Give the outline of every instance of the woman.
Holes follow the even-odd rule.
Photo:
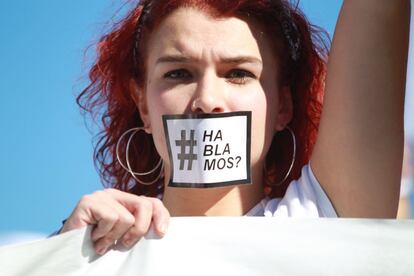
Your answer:
[[[96,156],[104,180],[116,189],[107,189],[82,198],[62,228],[61,233],[91,224],[96,225],[92,235],[97,253],[104,254],[116,240],[130,247],[143,236],[152,224],[160,236],[166,234],[169,216],[194,215],[267,215],[279,217],[287,216],[370,217],[382,218],[395,217],[397,210],[403,146],[403,128],[402,121],[410,4],[408,0],[388,0],[344,1],[326,68],[324,48],[316,30],[308,23],[299,10],[283,0],[231,1],[166,1],[148,0],[141,3],[107,35],[98,43],[98,58],[90,73],[91,83],[78,98],[83,107],[94,114],[102,114],[104,129],[96,149]],[[224,113],[233,111],[250,111],[252,115],[251,180],[250,185],[235,185],[211,189],[175,188],[168,185],[172,171],[161,117],[167,114],[201,114]],[[326,94],[323,113],[319,124],[323,89]]]

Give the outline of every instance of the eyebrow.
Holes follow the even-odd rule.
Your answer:
[[[234,56],[236,57],[222,58],[220,59],[220,63],[231,64],[251,63],[255,63],[262,64],[262,62],[259,58],[252,56]],[[187,63],[195,61],[196,59],[181,55],[167,55],[161,57],[157,59],[156,64],[163,63]]]

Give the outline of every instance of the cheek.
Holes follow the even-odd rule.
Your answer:
[[[169,114],[168,109],[171,106],[161,97],[156,97],[150,93],[147,97],[148,117],[150,124],[151,132],[153,137],[154,143],[159,154],[164,161],[164,162],[168,160],[168,152],[166,146],[165,135],[163,127],[162,116],[164,114]]]
[[[273,127],[272,125],[275,114],[272,112],[272,108],[267,101],[266,103],[261,106],[254,107],[252,111],[252,157],[259,159],[266,155],[267,151],[270,146],[271,141],[273,136]]]
[[[275,91],[272,93],[268,93],[260,89],[260,93],[253,94],[249,97],[240,97],[233,103],[238,105],[239,110],[248,110],[252,111],[251,142],[251,160],[253,164],[263,159],[266,155],[272,141],[277,117],[278,102],[277,91],[274,89],[268,91]]]
[[[252,89],[252,93],[248,93],[244,95],[239,95],[231,100],[231,111],[237,111],[235,110],[246,111],[252,111],[252,130],[256,133],[262,133],[266,130],[273,130],[275,120],[276,122],[278,101],[277,100],[277,90],[274,94],[265,92],[262,88],[259,88],[254,90]]]
[[[174,93],[177,91],[159,91],[151,87],[154,89],[148,89],[147,100],[148,114],[148,118],[150,123],[152,136],[157,150],[162,159],[168,164],[169,160],[163,123],[162,115],[171,114],[181,114],[185,113],[188,105],[189,100],[185,93]]]
[[[178,114],[185,113],[192,97],[193,92],[194,88],[193,85],[188,85],[184,87],[176,87],[170,88],[164,87],[160,85],[155,85],[148,87],[147,100],[147,104],[150,112],[161,114]]]

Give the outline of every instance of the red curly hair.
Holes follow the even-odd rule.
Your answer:
[[[156,196],[163,191],[163,179],[156,185],[147,186],[139,183],[126,171],[121,167],[116,158],[116,144],[122,134],[130,128],[143,126],[136,104],[133,100],[129,85],[130,79],[134,78],[141,90],[145,81],[145,48],[148,37],[166,16],[179,7],[193,7],[201,10],[216,18],[232,16],[256,21],[274,44],[274,49],[280,65],[280,80],[291,89],[293,104],[293,118],[289,125],[296,135],[297,153],[293,168],[288,178],[281,185],[273,186],[283,178],[291,163],[293,145],[292,138],[286,130],[274,136],[266,161],[267,169],[264,176],[264,184],[270,197],[282,197],[289,183],[300,176],[301,169],[309,160],[317,135],[322,105],[329,40],[325,31],[309,23],[298,7],[287,0],[145,0],[137,4],[124,19],[113,26],[112,30],[101,38],[97,44],[97,58],[89,73],[90,83],[77,98],[77,102],[84,112],[89,113],[94,118],[101,117],[102,129],[98,134],[94,150],[94,162],[106,187],[112,187],[139,195]],[[139,133],[133,137],[130,152],[130,163],[134,171],[148,171],[157,164],[159,157],[150,135]],[[297,57],[287,53],[293,49],[290,35],[283,31],[283,26],[287,23],[293,26],[299,43]],[[125,157],[125,147],[120,147],[120,155]],[[156,173],[147,180],[155,178]]]

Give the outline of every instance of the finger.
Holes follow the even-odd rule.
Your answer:
[[[152,221],[156,232],[161,238],[165,235],[169,225],[170,216],[169,212],[162,202],[162,201],[157,198],[149,198],[147,199],[151,201],[153,208]]]
[[[135,225],[124,235],[123,240],[125,245],[130,246],[131,242],[136,241],[141,237],[147,233],[151,223],[151,220],[154,220],[155,230],[160,237],[164,236],[169,224],[170,215],[168,211],[160,200],[156,198],[142,196],[138,196],[113,189],[108,189],[107,192],[113,195],[113,197],[124,205],[131,212],[135,214]]]
[[[101,212],[106,213],[100,209],[104,208],[101,202],[96,195],[87,195],[83,196],[70,216],[66,221],[61,233],[74,229],[80,228],[88,225],[92,225],[97,224],[101,216],[100,214]]]
[[[117,222],[119,218],[118,212],[114,212],[113,208],[110,207],[104,204],[93,213],[95,217],[98,222],[97,225],[93,231],[91,237],[94,242],[108,234],[114,227],[114,226]]]
[[[120,203],[132,213],[136,210],[136,205],[138,201],[146,197],[139,196],[129,193],[121,191],[116,189],[110,189],[105,189],[105,193],[109,194],[111,197]]]
[[[143,236],[147,233],[150,227],[152,218],[152,203],[145,198],[137,197],[135,204],[134,212],[135,222],[132,227],[128,230],[122,238],[122,241],[125,246],[130,247],[135,243]]]
[[[111,246],[127,232],[135,222],[135,217],[124,207],[114,200],[111,204],[112,208],[112,212],[116,212],[118,217],[117,221],[116,221],[111,230],[98,240],[96,241],[95,245],[96,251],[100,254],[104,254],[109,248]]]
[[[108,234],[113,228],[119,219],[119,213],[116,208],[120,204],[105,193],[105,192],[102,191],[94,193],[94,201],[90,209],[91,217],[93,217],[97,225],[93,231],[91,237],[94,242],[101,238]]]

